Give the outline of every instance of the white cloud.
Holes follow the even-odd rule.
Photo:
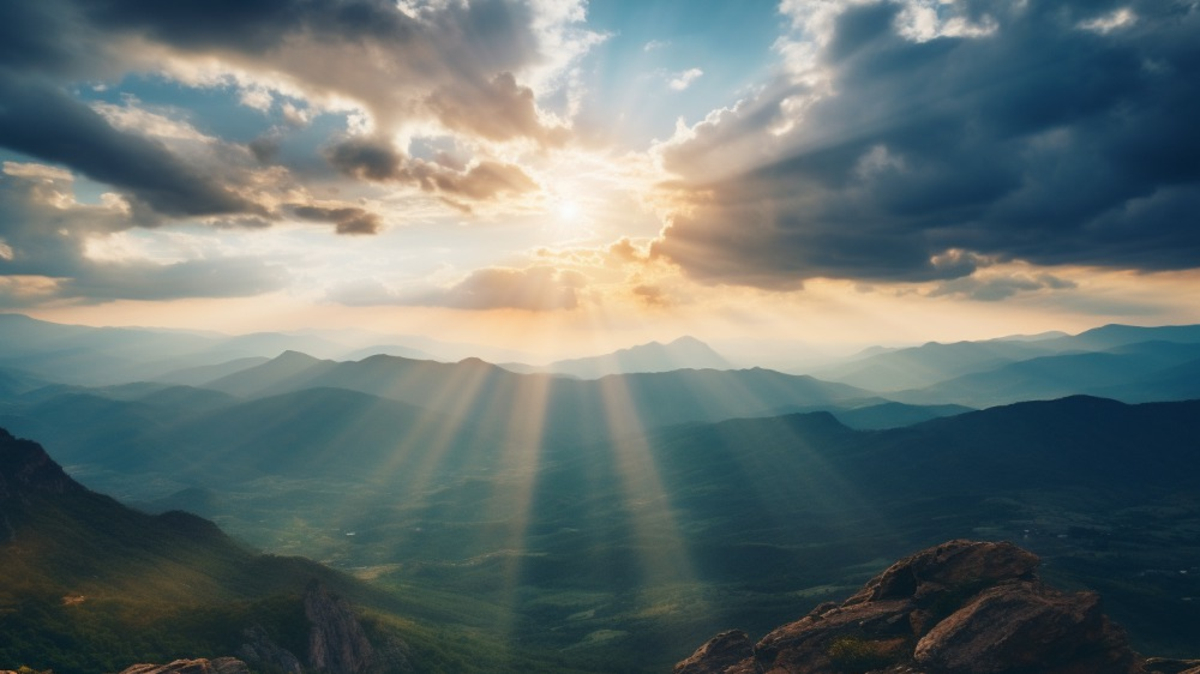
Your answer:
[[[679,91],[684,91],[696,80],[705,73],[699,68],[691,68],[691,69],[678,73],[670,80],[669,85],[672,90]]]
[[[1128,8],[1121,8],[1113,12],[1078,24],[1078,28],[1104,34],[1134,25],[1137,21],[1137,15]]]

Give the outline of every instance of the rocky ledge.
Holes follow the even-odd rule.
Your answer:
[[[249,670],[244,662],[234,658],[226,657],[211,659],[180,659],[164,665],[144,664],[135,665],[123,670],[120,674],[250,674]]]
[[[1098,594],[1090,592],[1067,594],[1043,584],[1035,575],[1039,557],[1012,544],[957,540],[930,548],[897,562],[841,604],[824,603],[799,620],[776,629],[755,644],[744,631],[720,633],[673,669],[676,674],[1200,674],[1200,661],[1145,660],[1130,648],[1124,632],[1102,613]]]

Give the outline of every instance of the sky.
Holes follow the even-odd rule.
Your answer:
[[[1200,323],[1200,5],[1190,1],[785,0],[781,1],[585,0],[41,0],[0,4],[0,309],[70,323],[201,328],[228,332],[351,328],[477,342],[565,357],[690,334],[714,343],[781,349],[969,339],[1087,328],[1113,322],[1147,325]]]

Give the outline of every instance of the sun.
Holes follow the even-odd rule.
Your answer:
[[[582,215],[582,209],[579,203],[573,200],[563,200],[557,204],[556,211],[558,218],[564,223],[573,224],[579,221]]]

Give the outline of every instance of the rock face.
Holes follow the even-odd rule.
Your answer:
[[[309,643],[309,664],[312,669],[330,674],[360,674],[373,670],[375,666],[374,650],[348,603],[332,595],[322,584],[314,583],[309,586],[304,599],[305,614],[311,624]]]
[[[255,665],[257,670],[264,666],[273,671],[278,671],[284,674],[303,674],[303,666],[297,657],[289,651],[280,647],[273,642],[262,627],[255,626],[244,630],[243,635],[249,640],[238,650],[237,655],[244,660]]]
[[[145,664],[137,664],[123,670],[120,674],[250,674],[246,664],[240,660],[229,657],[211,659],[177,660],[165,665]]]
[[[1153,670],[1129,648],[1124,633],[1102,614],[1098,594],[1087,592],[1067,594],[1046,586],[1035,577],[1038,557],[1009,543],[970,542],[960,540],[927,549],[894,564],[842,604],[824,603],[799,620],[774,630],[753,646],[743,632],[727,632],[717,636],[675,667],[675,674],[833,674],[837,673],[938,674],[1140,674]]]
[[[721,674],[731,667],[752,657],[754,645],[749,636],[742,630],[734,630],[719,634],[708,642],[687,659],[677,664],[674,670],[676,674]]]
[[[397,638],[383,638],[380,643],[372,645],[349,603],[333,594],[317,580],[308,585],[303,601],[304,611],[309,624],[308,648],[303,661],[291,652],[275,644],[261,627],[248,628],[243,634],[247,640],[236,654],[253,665],[256,670],[263,669],[290,674],[318,673],[323,674],[401,674],[413,671],[407,644]]]

